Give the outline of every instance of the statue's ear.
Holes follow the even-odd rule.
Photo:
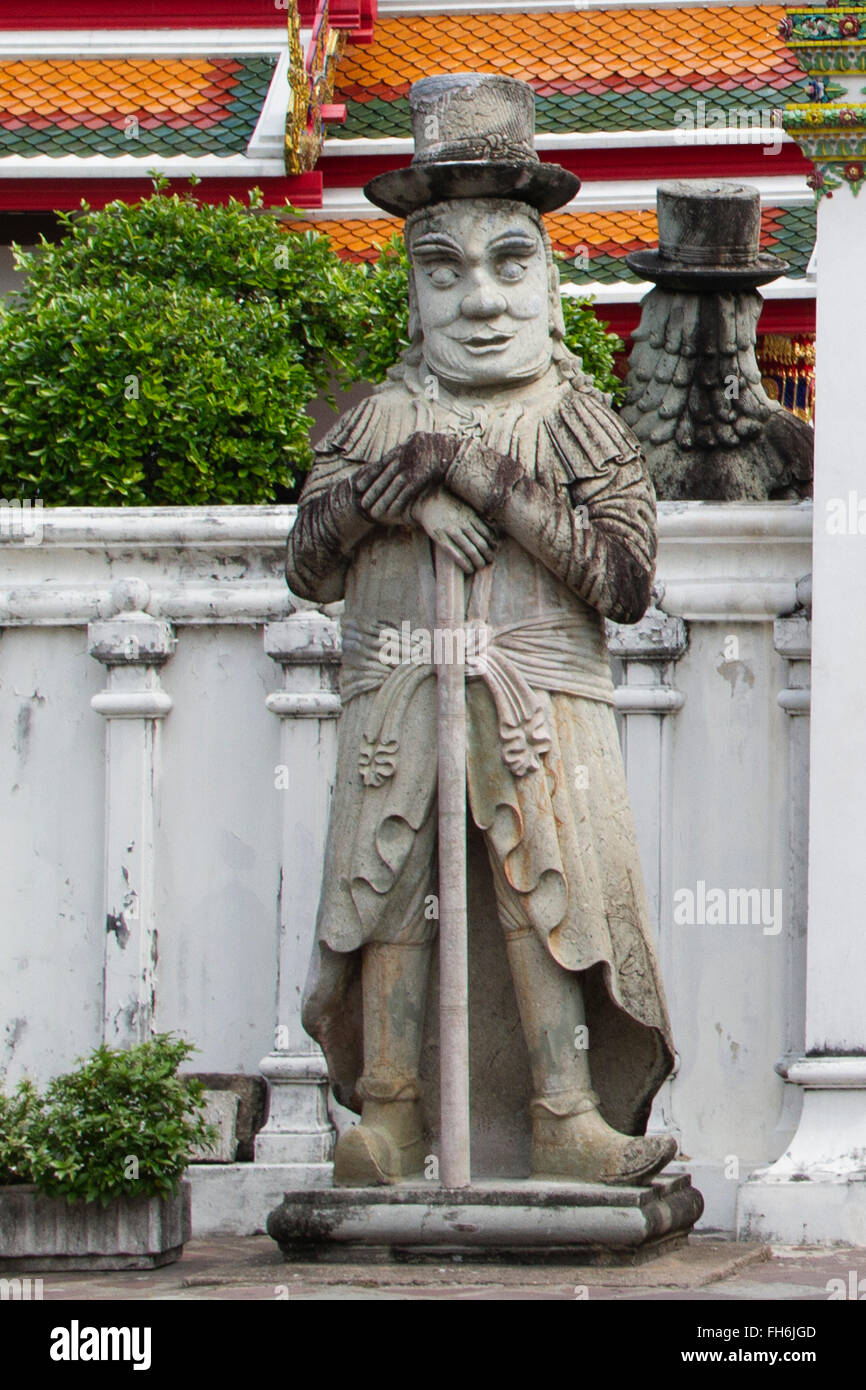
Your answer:
[[[420,316],[418,308],[414,269],[410,259],[408,271],[408,302],[409,306],[408,327],[408,338],[411,345],[422,336]]]
[[[565,336],[565,324],[562,303],[559,269],[553,259],[552,252],[548,246],[549,291],[551,336],[561,341]]]

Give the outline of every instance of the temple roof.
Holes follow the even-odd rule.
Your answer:
[[[774,126],[774,110],[803,96],[806,79],[778,32],[783,6],[740,3],[585,4],[583,8],[480,0],[464,8],[447,0],[400,0],[399,11],[376,14],[375,0],[301,0],[237,0],[227,27],[215,28],[215,2],[225,25],[228,0],[184,0],[183,14],[197,29],[178,30],[171,0],[151,0],[152,17],[125,16],[126,33],[94,26],[120,23],[113,0],[68,0],[65,30],[0,32],[0,209],[37,212],[146,194],[154,168],[182,188],[191,173],[199,177],[198,196],[216,202],[259,185],[266,206],[294,205],[346,256],[368,260],[403,224],[382,216],[361,191],[372,175],[407,164],[413,155],[407,93],[414,80],[431,74],[479,70],[521,77],[535,88],[539,154],[576,172],[584,183],[574,202],[547,220],[555,246],[567,259],[562,279],[610,304],[633,304],[643,289],[624,261],[628,252],[656,245],[656,185],[667,178],[733,179],[759,185],[762,203],[762,246],[789,261],[789,274],[766,288],[766,298],[813,298],[814,276],[805,277],[815,235],[814,201],[805,179],[811,167],[798,146]]]
[[[321,203],[323,175],[315,169],[327,123],[342,120],[343,109],[331,103],[336,63],[349,33],[359,45],[371,37],[376,0],[238,0],[230,27],[215,27],[213,3],[189,0],[171,10],[172,0],[154,0],[140,12],[107,0],[70,0],[55,13],[65,27],[45,27],[49,15],[40,0],[34,0],[34,29],[10,27],[9,15],[0,8],[0,209],[12,214],[52,212],[77,207],[82,196],[94,207],[119,196],[133,198],[148,190],[153,170],[180,188],[194,175],[203,199],[222,201],[260,186],[266,206],[282,205],[288,197],[296,206],[313,207]],[[18,22],[29,22],[25,7]]]
[[[625,256],[635,250],[652,249],[657,243],[657,224],[655,208],[619,211],[553,213],[544,219],[555,250],[567,259],[561,267],[561,280],[576,286],[619,282],[641,283],[640,278],[626,265]],[[760,239],[761,249],[779,255],[789,263],[788,278],[804,277],[815,238],[815,207],[763,207]],[[294,230],[314,229],[328,236],[335,250],[355,261],[376,260],[380,248],[403,229],[402,219],[381,217],[306,220],[291,224]]]
[[[244,153],[259,119],[278,59],[275,54],[245,55],[235,57],[137,58],[45,58],[0,61],[0,143],[3,155],[92,156],[223,155]]]
[[[347,105],[347,122],[332,134],[338,139],[411,136],[407,94],[411,83],[424,76],[459,71],[495,71],[530,82],[536,90],[538,133],[558,133],[675,128],[677,112],[703,98],[707,103],[761,110],[802,98],[804,78],[793,55],[775,31],[784,8],[769,5],[693,6],[669,8],[594,9],[573,12],[440,14],[378,19],[372,43],[364,47],[349,46],[340,64],[335,100]]]

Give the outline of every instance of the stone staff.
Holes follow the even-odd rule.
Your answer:
[[[466,851],[466,758],[465,647],[456,634],[464,632],[464,574],[449,554],[437,545],[435,555],[436,572],[437,622],[441,658],[437,665],[438,699],[438,871],[440,999],[440,1179],[446,1188],[460,1188],[471,1184],[469,1082],[467,874]]]

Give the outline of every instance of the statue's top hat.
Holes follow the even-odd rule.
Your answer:
[[[660,184],[657,191],[658,249],[632,252],[625,258],[629,267],[646,279],[656,281],[661,287],[692,292],[746,289],[768,282],[783,274],[788,268],[786,261],[759,250],[760,218],[759,190],[749,186],[698,180]]]
[[[557,165],[541,162],[534,148],[535,99],[532,87],[517,79],[491,74],[468,73],[426,78],[414,84],[409,95],[416,151],[410,167],[381,174],[366,184],[365,193],[374,204],[400,217],[429,204],[460,198],[501,197],[524,202],[547,213],[568,203],[580,186],[578,177]]]

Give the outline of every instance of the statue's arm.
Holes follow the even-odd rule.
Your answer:
[[[288,539],[286,561],[286,576],[290,589],[299,597],[322,603],[335,602],[343,597],[346,577],[355,547],[373,528],[375,523],[364,514],[358,502],[357,470],[350,476],[343,476],[330,487],[322,487],[312,475],[300,498],[296,520]]]
[[[606,469],[578,482],[571,502],[554,496],[526,474],[516,461],[472,441],[463,446],[444,477],[447,486],[531,553],[582,600],[613,621],[627,624],[639,621],[649,604],[655,568],[656,546],[656,516],[654,495],[640,454],[610,464]]]

